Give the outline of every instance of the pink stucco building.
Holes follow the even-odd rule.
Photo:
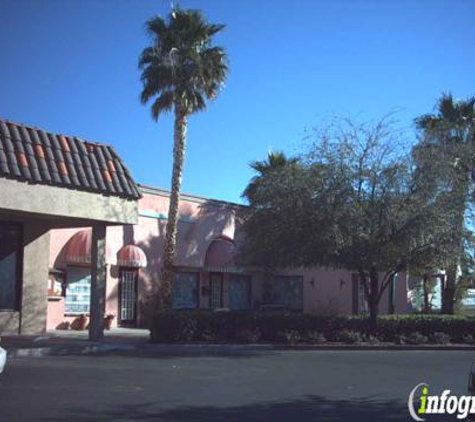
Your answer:
[[[103,336],[103,324],[106,287],[106,241],[106,229],[113,226],[136,225],[138,221],[138,199],[142,197],[124,162],[110,145],[88,142],[77,137],[49,132],[36,127],[0,119],[0,334],[39,334],[46,330],[48,307],[55,309],[59,320],[65,313],[59,311],[64,304],[61,289],[67,294],[69,311],[73,310],[72,299],[89,298],[89,336],[91,340],[100,340]],[[90,229],[78,235],[70,251],[67,272],[57,272],[49,270],[50,242],[50,233],[56,229],[74,228],[71,233],[79,228]],[[60,279],[65,274],[71,282],[69,286],[51,285],[47,275]],[[48,299],[47,280],[51,288],[49,293],[56,301]],[[80,304],[75,304],[75,310],[79,310]],[[82,240],[86,239],[87,251]]]
[[[144,324],[149,306],[148,300],[157,286],[161,271],[169,197],[169,193],[163,190],[137,185],[123,161],[111,146],[86,141],[74,136],[51,133],[35,127],[0,119],[0,334],[36,334],[73,323],[81,326],[89,319],[89,339],[99,340],[103,337],[104,314],[113,325],[139,326]],[[348,314],[365,312],[366,304],[362,289],[356,277],[348,271],[316,269],[283,269],[267,273],[258,268],[239,268],[234,260],[238,246],[243,241],[242,226],[244,206],[190,195],[183,195],[181,199],[175,276],[173,282],[173,306],[178,309],[226,309],[237,310],[272,308],[323,314]],[[381,299],[380,311],[402,313],[407,311],[406,279],[401,275]]]
[[[176,266],[177,271],[173,285],[173,306],[179,309],[257,309],[272,307],[319,314],[353,314],[364,312],[366,304],[356,276],[345,270],[306,269],[283,269],[268,275],[258,269],[246,270],[237,267],[234,261],[237,245],[242,239],[240,227],[243,206],[236,204],[184,194],[181,199]],[[132,225],[108,227],[106,234],[107,287],[106,294],[106,313],[114,316],[112,326],[120,325],[139,326],[144,323],[147,299],[160,275],[165,235],[169,195],[168,191],[138,185],[142,197],[138,203],[138,224]],[[90,235],[87,228],[51,230],[50,239],[50,280],[48,306],[47,329],[53,329],[77,319],[78,314],[88,314],[90,289]],[[392,302],[395,313],[405,313],[408,309],[405,277],[399,276],[393,286],[383,296],[380,307],[381,313],[388,313]]]

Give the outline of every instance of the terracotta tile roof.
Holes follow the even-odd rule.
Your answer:
[[[33,184],[42,184],[53,185],[66,188],[92,192],[132,199],[137,199],[141,197],[136,184],[122,161],[113,148],[107,145],[87,142],[73,136],[58,135],[35,128],[0,119],[0,177],[14,179]]]

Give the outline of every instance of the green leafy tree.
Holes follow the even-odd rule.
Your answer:
[[[172,10],[167,20],[158,15],[147,22],[146,27],[151,39],[151,45],[144,49],[139,60],[139,67],[142,71],[141,78],[143,85],[141,96],[141,103],[152,102],[151,109],[153,119],[157,120],[162,114],[173,111],[175,119],[174,128],[173,166],[162,276],[160,286],[160,295],[163,306],[171,307],[171,283],[176,252],[176,242],[180,194],[186,147],[186,134],[189,115],[206,109],[207,100],[214,99],[222,87],[228,74],[227,57],[222,47],[212,45],[213,37],[223,29],[224,25],[209,23],[199,10],[183,10],[177,7]]]
[[[437,283],[440,282],[440,278],[436,277],[432,274],[428,272],[421,274],[420,276],[411,271],[411,276],[419,276],[420,278],[417,283],[413,282],[412,289],[412,297],[411,301],[413,308],[425,314],[429,314],[432,312],[434,304],[433,302],[434,298],[434,295],[436,291]]]
[[[457,281],[454,298],[454,309],[456,313],[458,311],[465,312],[463,301],[468,297],[469,289],[475,289],[475,264],[474,247],[475,241],[472,231],[464,230],[464,250],[461,258],[460,275]]]
[[[431,179],[433,184],[448,196],[452,210],[449,222],[451,229],[450,253],[447,254],[445,266],[446,272],[446,282],[442,294],[442,312],[450,314],[454,312],[456,285],[464,254],[464,239],[467,229],[467,217],[472,206],[474,197],[475,165],[475,97],[462,101],[455,101],[450,94],[444,94],[439,101],[436,113],[424,115],[415,120],[420,133],[420,141],[414,149],[414,154],[421,174],[425,174],[426,180]]]
[[[368,299],[371,324],[376,327],[380,301],[384,292],[394,279],[397,273],[432,260],[447,239],[444,196],[434,197],[434,189],[414,174],[411,158],[402,152],[399,135],[387,121],[383,120],[372,126],[343,120],[319,135],[309,154],[301,158],[299,166],[287,167],[264,176],[252,199],[244,227],[247,239],[241,250],[240,258],[245,264],[272,267],[311,267],[320,266],[346,269],[358,273]]]

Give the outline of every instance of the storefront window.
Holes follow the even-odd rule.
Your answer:
[[[357,273],[352,275],[353,291],[353,313],[357,315],[360,314],[368,314],[368,302],[365,291],[363,282]]]
[[[73,315],[84,314],[89,314],[90,308],[91,284],[91,271],[89,267],[76,267],[70,266],[67,270],[67,285],[65,301],[65,313]]]
[[[0,222],[0,309],[7,310],[17,310],[19,306],[20,288],[21,284],[20,281],[21,233],[21,226],[14,224]]]
[[[300,276],[276,276],[274,279],[274,283],[272,287],[273,304],[284,306],[287,309],[301,311],[303,310],[303,278]]]
[[[228,305],[229,309],[234,310],[244,310],[250,308],[250,280],[249,276],[238,274],[228,274]]]
[[[198,308],[198,273],[188,272],[179,272],[174,274],[173,287],[172,285],[173,307],[175,309],[193,309]]]

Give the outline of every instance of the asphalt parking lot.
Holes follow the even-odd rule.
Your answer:
[[[407,408],[408,396],[413,386],[425,381],[433,392],[449,389],[455,394],[466,394],[467,374],[475,353],[468,351],[290,351],[242,352],[230,355],[214,356],[119,356],[115,355],[78,357],[69,356],[10,360],[5,371],[0,377],[0,418],[1,422],[38,421],[219,421],[244,422],[267,421],[411,421]],[[454,416],[450,417],[438,417],[426,420],[456,420]]]

